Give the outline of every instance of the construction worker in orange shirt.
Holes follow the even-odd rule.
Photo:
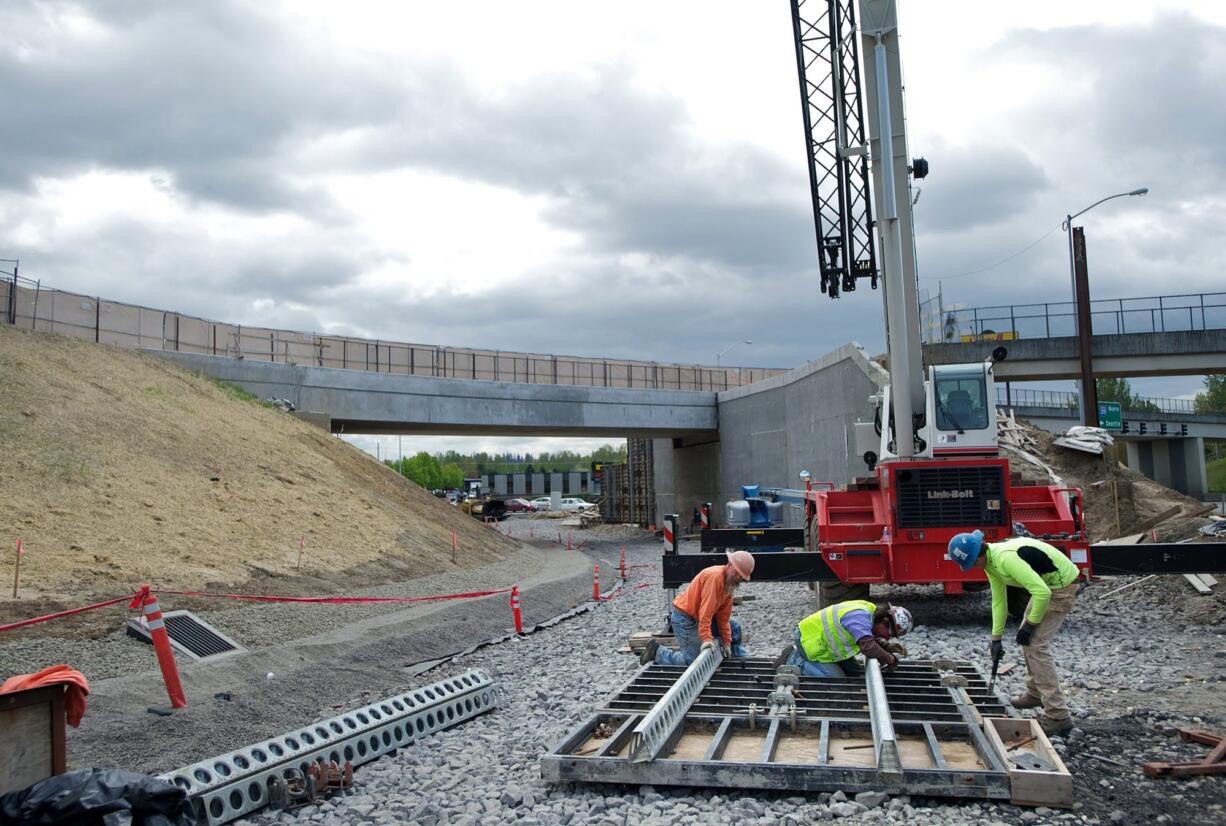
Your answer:
[[[643,665],[653,662],[666,665],[689,666],[703,649],[720,647],[724,656],[747,656],[741,642],[740,624],[731,618],[734,594],[740,583],[749,581],[754,567],[754,557],[749,552],[740,550],[726,553],[727,563],[708,567],[699,572],[687,587],[673,601],[671,625],[679,647],[677,651],[661,646],[655,640],[649,641],[640,658]]]

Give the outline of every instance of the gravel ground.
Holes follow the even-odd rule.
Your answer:
[[[850,822],[928,824],[1135,823],[1222,824],[1224,779],[1154,780],[1140,774],[1140,761],[1201,759],[1208,748],[1178,741],[1176,726],[1226,730],[1226,702],[1218,684],[1226,678],[1226,618],[1221,597],[1187,598],[1183,579],[1168,577],[1102,600],[1096,597],[1126,581],[1112,580],[1083,592],[1056,646],[1064,682],[1079,723],[1067,738],[1054,740],[1075,778],[1078,802],[1072,811],[898,797],[870,806],[836,793],[805,797],[776,793],[545,783],[540,778],[538,759],[639,668],[637,658],[616,652],[631,631],[659,627],[665,603],[658,587],[634,591],[553,628],[457,659],[405,685],[422,685],[472,667],[484,669],[500,681],[506,694],[496,711],[358,769],[353,792],[292,814],[262,815],[239,823],[602,824],[798,824],[845,817]],[[986,667],[988,595],[943,598],[936,587],[875,589],[874,594],[911,607],[919,624],[907,641],[914,657],[947,656],[974,660]],[[798,586],[760,583],[741,589],[750,599],[736,610],[748,630],[751,654],[774,654],[796,620],[812,608],[812,595]],[[607,569],[616,565],[617,540],[594,541],[592,554]],[[658,543],[629,546],[628,562],[657,562]],[[1002,694],[1022,689],[1024,674],[1022,665],[998,682]],[[638,569],[644,582],[658,576],[658,570]],[[1017,647],[1007,645],[1007,659],[1017,659]]]
[[[405,603],[328,605],[261,603],[169,596],[158,599],[163,611],[188,609],[248,649],[301,639],[337,629],[368,618],[405,610]],[[155,668],[154,656],[150,645],[127,635],[123,629],[127,615],[121,605],[90,614],[100,624],[112,624],[116,631],[98,638],[42,636],[0,644],[0,679],[13,674],[31,673],[52,664],[68,663],[96,681]],[[486,567],[355,589],[348,596],[420,596],[498,589],[515,583],[524,572],[540,569],[544,558],[540,550],[525,546],[521,552],[501,562]],[[514,538],[529,539],[528,522],[511,518],[496,528]],[[557,528],[536,526],[531,540],[543,544],[542,536],[556,537]],[[567,534],[562,528],[563,542]]]

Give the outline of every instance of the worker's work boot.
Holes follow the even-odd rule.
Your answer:
[[[1044,715],[1040,718],[1039,723],[1045,734],[1050,736],[1061,735],[1071,730],[1074,726],[1072,718],[1054,719]]]
[[[1027,692],[1025,692],[1011,696],[1010,701],[1015,708],[1020,710],[1024,709],[1041,708],[1043,704],[1041,699],[1032,695]]]
[[[640,656],[640,664],[645,665],[655,662],[656,654],[660,647],[659,643],[654,639],[649,641],[647,645],[643,650]]]

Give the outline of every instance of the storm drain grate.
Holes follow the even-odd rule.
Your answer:
[[[200,660],[243,651],[243,647],[189,611],[180,610],[163,613],[163,617],[168,635],[175,649],[194,660]],[[151,637],[142,617],[130,619],[128,623],[128,634],[151,643]]]

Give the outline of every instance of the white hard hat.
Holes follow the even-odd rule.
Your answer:
[[[902,636],[909,632],[913,627],[913,620],[909,611],[902,607],[895,606],[891,608],[891,615],[892,623],[898,636]]]

